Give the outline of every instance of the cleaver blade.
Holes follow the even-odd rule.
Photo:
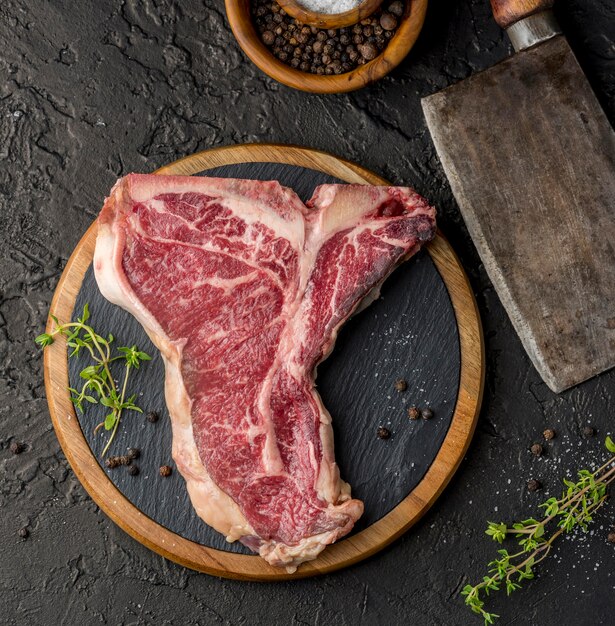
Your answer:
[[[558,32],[552,13],[545,10],[506,27],[517,52],[503,62],[421,101],[433,141],[464,219],[487,272],[533,364],[549,388],[557,393],[615,366],[615,135],[567,42]]]

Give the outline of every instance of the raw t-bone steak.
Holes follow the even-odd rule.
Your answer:
[[[350,185],[321,185],[305,206],[294,192],[276,182],[131,174],[118,181],[100,213],[94,262],[97,282],[104,297],[135,315],[163,356],[166,369],[165,393],[173,427],[173,458],[185,480],[195,510],[202,519],[232,541],[239,540],[272,564],[294,570],[300,563],[313,559],[328,545],[348,533],[363,512],[363,502],[351,498],[350,486],[342,480],[335,462],[331,418],[314,387],[315,367],[330,353],[341,325],[365,299],[371,300],[390,271],[435,235],[435,211],[411,188]]]

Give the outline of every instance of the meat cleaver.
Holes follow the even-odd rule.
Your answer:
[[[490,278],[530,358],[549,388],[557,393],[615,366],[615,136],[551,11],[553,0],[490,0],[497,23],[506,29],[516,53],[492,68],[422,100],[423,109],[436,148],[462,214]]]

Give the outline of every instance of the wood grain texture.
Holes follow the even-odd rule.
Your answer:
[[[355,24],[368,17],[379,8],[384,0],[365,0],[356,7],[345,12],[328,14],[311,11],[295,0],[277,0],[278,3],[288,14],[302,23],[325,29],[337,29]]]
[[[557,393],[615,366],[615,135],[565,39],[560,36],[518,54],[495,67],[422,101],[433,140],[471,235],[491,279],[533,363],[549,387]]]
[[[225,0],[227,16],[235,37],[246,54],[255,65],[275,80],[293,88],[314,93],[338,93],[352,91],[364,87],[385,76],[404,59],[416,41],[424,23],[428,0],[407,0],[404,12],[395,35],[381,54],[370,62],[358,67],[353,71],[338,75],[317,75],[294,69],[276,58],[262,42],[254,25],[250,13],[250,0]]]
[[[455,412],[449,431],[433,464],[417,487],[392,511],[370,527],[329,547],[313,562],[304,564],[292,575],[269,565],[259,557],[219,551],[187,540],[159,525],[143,514],[116,489],[98,463],[84,438],[67,391],[68,373],[66,346],[63,338],[45,349],[44,364],[46,389],[51,416],[58,438],[67,458],[86,490],[109,517],[133,537],[156,552],[187,567],[214,575],[245,580],[280,580],[311,576],[340,569],[370,556],[387,545],[409,528],[426,512],[448,483],[465,454],[475,426],[482,397],[484,378],[484,350],[481,327],[473,295],[465,274],[448,242],[439,234],[427,248],[448,289],[459,327],[461,362],[460,384]],[[221,148],[196,154],[159,169],[156,173],[190,175],[213,167],[242,162],[276,162],[293,164],[326,172],[348,182],[371,184],[387,184],[383,179],[357,165],[324,153],[297,147],[261,144]],[[84,275],[92,260],[96,236],[96,224],[92,224],[69,259],[52,300],[51,311],[62,322],[69,320]]]
[[[491,0],[491,5],[493,14],[496,21],[502,28],[507,28],[516,22],[533,14],[552,8],[555,0]]]

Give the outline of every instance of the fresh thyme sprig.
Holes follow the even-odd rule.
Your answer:
[[[577,482],[564,479],[565,490],[560,498],[551,497],[539,507],[544,509],[544,518],[540,520],[530,518],[509,526],[504,523],[489,522],[486,534],[501,545],[507,537],[513,535],[517,540],[520,550],[511,554],[505,549],[498,550],[499,557],[488,564],[488,575],[484,576],[482,582],[475,585],[466,585],[461,592],[465,599],[465,604],[475,613],[483,617],[485,625],[493,624],[498,615],[486,611],[484,597],[505,587],[507,595],[520,588],[522,581],[534,578],[534,567],[547,557],[555,540],[561,535],[580,527],[584,532],[593,519],[593,514],[607,499],[607,487],[615,478],[615,456],[612,456],[609,460],[594,472],[579,470]],[[607,450],[615,455],[615,445],[611,438],[607,437],[605,443]]]
[[[36,343],[43,348],[53,343],[56,336],[66,336],[67,344],[72,350],[69,357],[77,356],[86,350],[94,363],[87,366],[79,373],[84,382],[80,390],[69,387],[73,404],[83,413],[85,403],[95,404],[100,403],[111,411],[94,430],[95,434],[102,426],[111,433],[102,453],[103,458],[112,444],[124,410],[143,411],[135,404],[136,394],[127,397],[128,380],[131,370],[139,368],[141,362],[151,360],[150,355],[138,350],[136,345],[129,347],[117,347],[119,354],[112,356],[113,335],[109,334],[106,338],[96,333],[92,326],[85,323],[90,319],[89,305],[85,304],[81,317],[75,322],[60,324],[56,316],[50,315],[56,326],[50,333],[44,333],[35,338]],[[124,372],[120,388],[110,372],[110,363],[120,360],[124,360]]]

